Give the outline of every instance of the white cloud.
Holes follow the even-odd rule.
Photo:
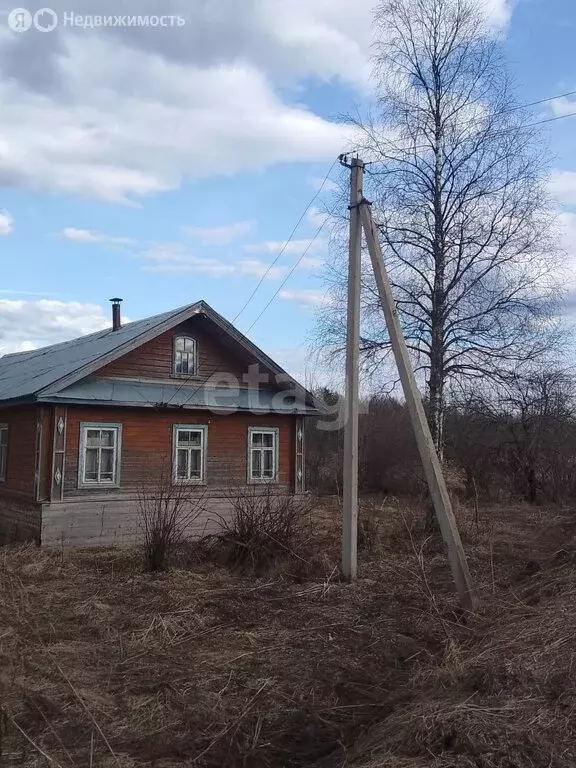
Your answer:
[[[320,387],[326,386],[343,391],[344,383],[342,366],[338,363],[326,364],[315,351],[311,351],[307,346],[266,349],[271,358],[278,362],[281,366],[285,370],[301,384],[310,390]]]
[[[98,232],[90,230],[69,227],[62,230],[61,235],[64,239],[74,242],[88,244],[120,245],[123,246],[132,245],[136,242],[132,238],[111,236]]]
[[[316,208],[311,208],[307,214],[307,223],[312,227],[318,229],[323,228],[327,224],[331,217],[329,213],[320,210]]]
[[[317,191],[321,191],[320,190],[328,192],[337,190],[340,186],[332,180],[314,176],[308,179],[308,182],[313,189]]]
[[[286,272],[285,268],[276,266],[272,267],[267,263],[262,262],[258,260],[240,260],[235,266],[239,269],[241,274],[248,275],[259,278],[266,276],[267,279],[278,279],[284,276]]]
[[[330,300],[329,296],[323,290],[307,289],[302,289],[298,290],[283,290],[278,293],[281,300],[292,301],[304,306],[320,306],[328,304]]]
[[[349,145],[350,128],[327,120],[282,94],[305,79],[339,80],[363,91],[368,85],[374,0],[357,0],[351,14],[349,0],[244,0],[240,14],[237,0],[202,2],[166,0],[161,11],[185,18],[186,26],[162,29],[84,29],[61,26],[51,34],[11,34],[4,24],[0,30],[0,97],[2,109],[0,128],[0,185],[95,197],[116,203],[135,204],[145,196],[178,188],[185,180],[259,170],[275,163],[331,160]],[[122,15],[158,13],[157,3],[152,0],[124,0]],[[495,25],[506,25],[511,4],[505,0],[488,0]],[[98,14],[117,15],[118,0],[100,0]],[[89,0],[76,0],[73,12],[82,15],[95,11]],[[61,15],[70,11],[70,0],[53,0],[51,6]]]
[[[570,115],[576,112],[576,99],[572,99],[564,97],[556,99],[549,103],[554,116],[563,116]]]
[[[490,23],[493,28],[497,30],[504,29],[510,22],[514,0],[486,0],[484,6]]]
[[[551,174],[550,183],[550,189],[555,198],[562,204],[572,206],[576,206],[576,172],[559,170],[555,169]],[[576,101],[575,106],[576,109]]]
[[[303,257],[299,262],[299,268],[306,270],[313,270],[321,267],[323,263],[322,259],[317,258],[313,257]]]
[[[161,273],[202,274],[213,278],[243,276],[262,277],[272,280],[282,277],[286,270],[281,267],[274,267],[270,270],[268,264],[261,261],[244,259],[235,261],[198,256],[187,249],[184,245],[178,243],[156,244],[150,248],[139,253],[138,256],[142,261],[144,271]]]
[[[197,238],[202,245],[226,245],[243,236],[253,231],[255,227],[255,222],[251,221],[243,221],[225,225],[207,228],[195,227],[183,227],[184,233]]]
[[[31,350],[110,327],[110,320],[99,305],[79,302],[65,302],[42,299],[37,301],[11,300],[0,300],[0,354]]]
[[[576,268],[576,213],[565,211],[559,215],[562,232],[562,244],[564,248],[568,253]]]
[[[26,296],[41,296],[45,297],[48,295],[54,295],[44,291],[40,292],[36,291],[32,291],[13,289],[0,289],[0,295]]]
[[[568,313],[574,316],[574,308],[576,305],[576,213],[565,211],[559,215],[562,234],[561,244],[566,253],[565,276],[565,288],[569,291],[569,295],[567,299],[567,308]]]
[[[323,243],[317,241],[315,242],[310,238],[308,239],[302,239],[287,241],[266,241],[261,243],[245,245],[244,249],[248,252],[253,253],[259,253],[278,254],[282,251],[287,254],[300,254],[309,249],[323,247]]]
[[[96,197],[116,203],[136,204],[139,198],[179,187],[184,180],[262,169],[274,163],[331,159],[346,145],[349,128],[329,122],[303,107],[283,103],[264,73],[243,62],[204,69],[168,60],[134,48],[122,48],[102,36],[74,31],[61,38],[62,52],[59,64],[61,88],[67,95],[64,109],[59,96],[26,91],[13,79],[0,80],[0,97],[3,107],[0,128],[0,184]]]
[[[215,278],[225,277],[248,276],[259,278],[264,277],[270,280],[278,279],[285,275],[287,268],[280,266],[271,266],[266,262],[256,259],[244,258],[237,260],[226,258],[217,258],[199,255],[180,242],[139,244],[136,240],[125,237],[115,237],[91,230],[65,228],[60,234],[64,238],[70,241],[84,244],[128,247],[130,256],[138,260],[143,271],[149,272],[183,274],[201,274]],[[203,231],[204,243],[224,244],[228,237],[233,235],[231,226]],[[306,269],[314,269],[322,263],[310,256],[302,260],[300,267]],[[233,232],[240,232],[239,225]]]
[[[10,235],[13,231],[13,219],[11,215],[6,211],[0,211],[0,236],[5,236]]]
[[[549,188],[552,194],[556,199],[559,208],[558,215],[558,221],[560,229],[560,243],[566,254],[567,258],[565,266],[567,270],[566,279],[566,287],[576,286],[576,211],[569,209],[576,206],[576,172],[555,169],[550,176]]]

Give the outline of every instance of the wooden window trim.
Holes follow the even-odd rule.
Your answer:
[[[175,334],[173,338],[172,351],[172,376],[176,378],[193,378],[198,377],[199,365],[198,343],[194,337],[186,334]],[[194,346],[193,355],[193,363],[194,369],[192,373],[184,373],[176,371],[176,358],[177,352],[176,347],[178,339],[183,339],[192,342]]]
[[[248,452],[247,461],[248,473],[247,482],[251,485],[267,485],[278,484],[279,480],[279,427],[248,427],[248,437],[247,446]],[[274,459],[274,476],[271,478],[252,478],[252,438],[254,434],[272,434],[274,437],[273,453]]]
[[[122,423],[87,422],[80,422],[80,431],[78,465],[78,489],[98,489],[111,488],[115,489],[120,488],[121,476]],[[116,438],[114,462],[114,481],[85,481],[85,474],[86,442],[87,432],[91,429],[112,430],[116,431]]]
[[[207,464],[208,442],[208,425],[204,424],[191,423],[173,424],[172,451],[172,482],[176,485],[198,485],[203,486],[207,484]],[[178,431],[197,431],[202,434],[201,457],[201,478],[181,479],[177,477],[177,451]]]
[[[6,439],[4,467],[0,464],[0,483],[5,483],[7,478],[8,460],[8,452],[9,430],[9,425],[4,423],[0,424],[0,433],[6,431],[7,435]]]

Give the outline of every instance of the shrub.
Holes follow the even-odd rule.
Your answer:
[[[223,532],[216,537],[216,545],[225,563],[259,574],[278,560],[294,559],[304,561],[301,553],[310,539],[310,516],[312,509],[312,499],[308,497],[296,497],[285,493],[281,493],[269,486],[235,487],[228,495],[232,508],[231,516],[221,518]]]
[[[174,483],[170,461],[163,460],[158,468],[153,468],[144,484],[138,489],[138,506],[140,521],[144,537],[144,569],[153,572],[164,570],[168,568],[172,555],[189,533],[190,525],[204,513],[203,498],[204,494],[196,487],[188,484]]]

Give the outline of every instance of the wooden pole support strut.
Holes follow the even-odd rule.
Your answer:
[[[411,364],[405,340],[398,319],[396,306],[371,212],[370,203],[361,197],[361,203],[358,207],[362,223],[392,346],[421,459],[440,529],[447,547],[449,561],[461,604],[465,610],[473,610],[476,602],[473,585],[447,489]]]

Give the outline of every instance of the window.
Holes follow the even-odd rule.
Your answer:
[[[184,425],[174,425],[173,472],[174,482],[180,483],[201,484],[205,483],[205,477],[207,433],[207,427],[203,425]]]
[[[122,428],[120,424],[109,424],[81,423],[80,429],[79,487],[105,486],[114,487],[119,487],[121,434]]]
[[[197,372],[197,348],[196,341],[190,337],[180,336],[176,336],[174,342],[174,361],[173,370],[174,374],[187,375],[195,375]]]
[[[255,483],[262,482],[277,482],[278,478],[278,429],[272,428],[258,429],[260,428],[249,428],[249,459],[248,476],[249,482]]]
[[[2,423],[0,426],[0,482],[4,482],[6,480],[7,464],[8,438],[8,426]]]

